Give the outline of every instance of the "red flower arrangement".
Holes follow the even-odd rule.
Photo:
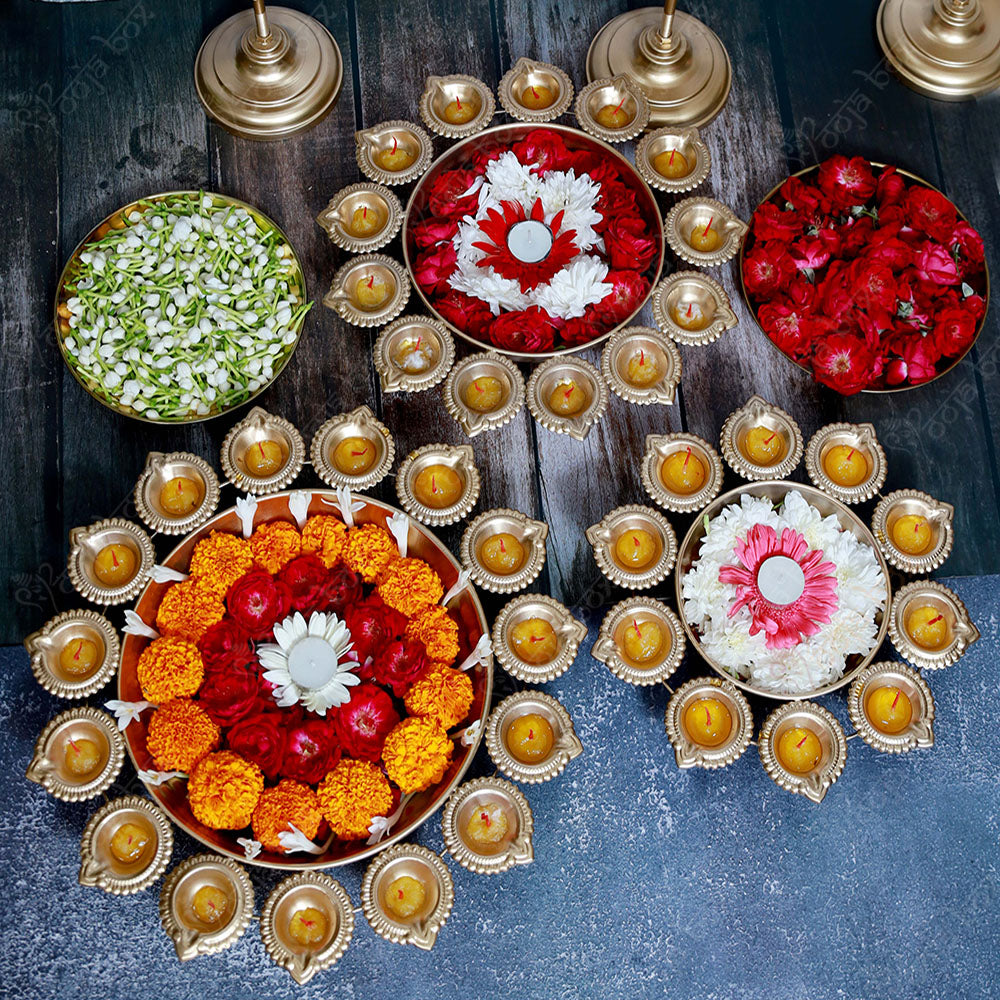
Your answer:
[[[969,350],[986,309],[984,248],[979,234],[958,216],[955,206],[942,194],[902,175],[892,165],[878,169],[862,157],[833,156],[804,177],[789,177],[773,196],[755,211],[744,247],[743,278],[745,291],[764,333],[791,359],[810,368],[818,381],[846,395],[866,389],[894,388],[926,382]]]

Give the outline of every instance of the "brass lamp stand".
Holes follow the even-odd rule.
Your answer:
[[[278,139],[311,129],[331,111],[339,95],[343,77],[343,59],[334,38],[319,21],[296,10],[280,7],[265,8],[264,0],[253,0],[253,9],[240,12],[217,26],[205,39],[196,58],[194,77],[197,93],[209,116],[240,137],[262,140]]]

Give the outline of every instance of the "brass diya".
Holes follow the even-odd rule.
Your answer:
[[[377,419],[369,407],[364,404],[349,412],[334,416],[324,423],[313,436],[310,448],[310,459],[317,476],[329,485],[360,491],[373,487],[389,473],[395,456],[395,446],[390,430]]]
[[[854,728],[868,745],[881,752],[894,754],[908,752],[915,748],[930,748],[933,744],[934,701],[929,686],[917,670],[896,662],[880,662],[869,665],[853,682],[848,694],[848,712]]]
[[[184,534],[198,527],[212,515],[219,504],[220,492],[218,479],[213,468],[202,457],[186,452],[163,453],[149,452],[144,470],[137,482],[134,493],[134,502],[139,516],[148,527],[167,535]]]
[[[429,76],[419,104],[420,115],[425,124],[435,133],[450,139],[465,138],[485,129],[495,115],[495,101],[491,91],[484,82],[472,76],[461,74],[453,74],[445,76]]]
[[[954,592],[936,581],[921,580],[909,583],[895,592],[889,617],[888,637],[899,654],[919,668],[931,670],[943,668],[954,664],[981,635],[972,622],[964,603]]]
[[[455,361],[455,344],[451,333],[441,321],[427,317],[409,315],[398,318],[383,329],[376,340],[373,350],[374,365],[379,374],[382,392],[419,392],[435,386],[443,380]]]
[[[648,124],[650,112],[648,101],[642,91],[626,74],[613,77],[595,80],[579,91],[574,106],[574,113],[582,130],[605,142],[616,143],[629,141],[642,133]]]
[[[503,872],[514,866],[532,863],[534,856],[532,843],[533,817],[528,801],[516,786],[500,778],[484,777],[462,784],[449,798],[444,807],[442,818],[442,829],[446,847],[458,863],[474,873],[491,875]]]
[[[23,643],[30,656],[33,674],[41,686],[55,696],[70,699],[84,699],[99,690],[114,676],[118,664],[120,644],[117,632],[105,617],[93,611],[80,609],[62,613],[49,620],[42,628],[28,636]]]
[[[332,967],[344,954],[353,936],[354,916],[352,901],[340,883],[322,872],[305,871],[297,873],[281,881],[268,896],[260,915],[260,933],[266,950],[275,964],[287,970],[298,985],[306,984],[316,974]]]
[[[63,712],[48,723],[37,740],[26,774],[29,780],[41,785],[56,798],[70,802],[86,800],[101,794],[114,782],[121,770],[125,757],[124,739],[114,719],[100,710],[87,706],[81,706]]]
[[[446,409],[470,438],[484,431],[499,428],[513,420],[524,404],[525,396],[524,380],[515,364],[509,359],[494,352],[469,355],[453,367],[444,384],[443,393]]]
[[[943,564],[952,550],[954,506],[937,500],[928,494],[917,490],[897,490],[879,500],[872,517],[872,532],[881,552],[889,563],[898,569],[911,574],[929,573]]]
[[[731,682],[720,678],[693,678],[680,687],[669,700],[665,715],[665,728],[674,748],[677,767],[684,769],[695,767],[715,769],[727,766],[739,758],[750,744],[753,733],[753,719],[748,701]]]
[[[461,520],[472,510],[478,500],[480,489],[480,475],[474,463],[474,455],[471,445],[428,444],[410,453],[402,462],[396,476],[396,491],[403,509],[418,521],[431,526],[443,526]]]
[[[501,772],[513,780],[529,784],[546,782],[562,773],[568,762],[583,753],[583,746],[576,734],[569,714],[557,699],[541,691],[524,690],[506,697],[491,713],[486,734],[486,744],[490,757]]]
[[[681,201],[672,207],[665,217],[665,238],[675,254],[687,263],[704,267],[717,267],[731,260],[737,255],[748,227],[732,210],[718,200],[694,195]]]
[[[527,404],[535,420],[549,431],[568,434],[578,440],[584,440],[594,425],[602,418],[608,403],[608,390],[597,369],[587,361],[573,356],[557,355],[537,366],[529,378],[526,389]]]
[[[722,427],[720,442],[723,457],[736,474],[750,481],[787,478],[798,465],[803,453],[803,438],[797,423],[786,411],[754,394],[744,405],[729,416]]]
[[[173,850],[173,832],[167,816],[151,800],[138,796],[126,796],[106,803],[88,821],[81,840],[81,865],[78,882],[84,886],[94,886],[114,895],[132,894],[146,888],[164,873]]]
[[[650,597],[636,596],[620,602],[610,609],[605,616],[591,655],[607,666],[615,676],[633,685],[644,686],[665,682],[681,664],[686,644],[682,626],[676,615],[663,603]]]
[[[317,217],[317,221],[335,245],[353,253],[371,252],[380,249],[393,239],[402,225],[403,207],[398,197],[388,187],[373,183],[357,183],[344,188],[335,194],[326,207]]]
[[[739,321],[722,286],[708,275],[695,271],[676,271],[661,281],[651,294],[654,319],[661,332],[678,344],[692,346],[704,346],[715,341],[726,331],[735,327]]]
[[[647,435],[641,469],[642,484],[647,493],[659,506],[675,512],[688,513],[701,509],[719,493],[723,479],[722,461],[715,449],[701,438],[685,432],[663,435]],[[699,464],[692,466],[692,460]]]
[[[611,511],[598,523],[587,528],[586,537],[592,548],[595,560],[603,575],[613,583],[626,589],[643,590],[662,582],[673,567],[677,551],[676,536],[669,522],[659,511],[640,505],[626,505]]]
[[[784,704],[772,711],[765,721],[758,739],[758,748],[765,771],[782,789],[805,796],[818,804],[843,771],[847,754],[847,742],[842,728],[833,715],[819,704],[803,701],[792,701]]]
[[[253,887],[245,870],[233,860],[207,853],[188,858],[171,871],[164,882],[159,899],[159,910],[162,927],[173,940],[179,961],[186,961],[201,955],[215,954],[231,946],[245,932],[253,915],[254,903]]]
[[[323,300],[324,305],[338,313],[345,321],[355,326],[370,327],[389,322],[402,312],[410,296],[411,286],[405,270],[397,261],[383,254],[368,253],[347,262],[337,271]]]
[[[361,888],[362,907],[369,924],[378,935],[394,943],[411,944],[423,950],[430,950],[452,911],[454,900],[454,887],[450,872],[439,855],[425,847],[413,844],[398,844],[379,854],[366,869]]]
[[[99,521],[86,527],[78,527],[71,530],[69,537],[68,573],[74,589],[88,601],[105,605],[118,605],[133,599],[143,587],[156,560],[154,547],[148,534],[131,521],[116,517]]]
[[[535,123],[546,123],[559,117],[569,108],[573,95],[573,85],[568,75],[562,69],[550,64],[538,62],[523,57],[518,59],[501,79],[498,88],[498,96],[503,109],[512,117],[522,122]]]
[[[806,471],[813,484],[842,503],[851,504],[867,501],[876,495],[884,483],[887,472],[886,456],[877,439],[874,426],[870,424],[835,423],[823,427],[811,437],[805,453]]]
[[[463,566],[468,569],[472,580],[477,586],[490,592],[504,594],[524,589],[537,579],[545,563],[548,525],[543,522],[531,519],[521,512],[505,508],[498,508],[481,513],[469,523],[461,538],[460,555]]]
[[[673,403],[677,386],[681,378],[682,365],[680,353],[675,344],[661,333],[649,327],[636,326],[620,330],[612,336],[602,352],[601,363],[601,374],[612,391],[622,399],[638,405]]]
[[[416,124],[400,120],[385,121],[368,129],[356,132],[356,155],[358,166],[364,175],[378,183],[388,185],[406,184],[422,175],[429,168],[433,154],[433,145],[430,136]]]
[[[506,671],[517,679],[526,683],[541,684],[555,679],[567,671],[575,659],[580,642],[587,636],[587,626],[575,619],[566,607],[546,595],[526,594],[515,598],[508,602],[496,617],[492,632],[493,649],[497,659]]]
[[[286,419],[269,413],[260,407],[255,407],[225,436],[220,453],[220,461],[223,473],[239,490],[258,496],[278,492],[294,480],[302,469],[306,454],[305,443],[299,431]]]
[[[665,127],[646,134],[638,144],[635,154],[636,166],[641,176],[651,187],[673,194],[684,193],[692,190],[704,182],[710,172],[711,160],[709,150],[696,127],[690,126],[685,128]]]

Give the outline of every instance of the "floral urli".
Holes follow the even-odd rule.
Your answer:
[[[788,356],[811,367],[817,380],[845,395],[867,389],[919,384],[930,379],[970,347],[985,309],[985,265],[982,239],[943,194],[903,177],[892,165],[876,171],[866,159],[835,156],[821,164],[815,174],[788,178],[773,197],[756,210],[747,239],[742,273],[746,290],[766,335]]]

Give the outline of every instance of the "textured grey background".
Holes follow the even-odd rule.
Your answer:
[[[820,806],[781,791],[765,777],[753,747],[732,768],[716,773],[678,771],[661,723],[668,692],[631,689],[583,652],[568,674],[548,688],[567,705],[587,750],[558,780],[526,791],[535,815],[536,863],[493,878],[474,876],[455,864],[456,909],[430,954],[384,942],[359,915],[354,941],[339,964],[302,989],[268,961],[255,924],[229,952],[180,965],[157,919],[158,884],[136,896],[118,899],[76,884],[79,836],[95,804],[61,804],[21,778],[39,730],[61,707],[34,683],[23,651],[0,649],[0,766],[7,779],[0,788],[0,995],[10,1000],[84,997],[198,1000],[256,997],[398,998],[402,1000],[701,997],[707,1000],[826,1000],[961,1000],[996,996],[1000,972],[1000,771],[996,740],[1000,721],[1000,577],[954,580],[984,638],[957,666],[928,677],[936,698],[935,747],[893,759],[851,740],[845,772]],[[363,868],[356,866],[333,872],[357,901]],[[421,831],[420,842],[443,849],[436,818]],[[259,907],[275,878],[253,872]],[[179,834],[174,860],[197,850],[191,839]],[[845,720],[844,696],[832,695],[823,702]],[[680,677],[700,670],[696,662],[684,665]],[[593,615],[588,650],[600,619]],[[758,725],[765,706],[754,705]]]

